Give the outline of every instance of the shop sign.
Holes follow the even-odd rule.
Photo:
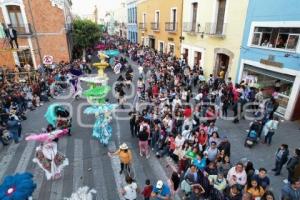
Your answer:
[[[283,63],[277,62],[275,60],[275,56],[271,55],[269,55],[268,59],[260,59],[260,63],[263,64],[277,67],[281,68],[283,67]]]
[[[174,38],[170,38],[169,36],[168,41],[174,41]]]

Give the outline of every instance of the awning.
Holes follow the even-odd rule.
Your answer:
[[[244,64],[244,70],[251,71],[259,74],[263,74],[274,78],[276,79],[283,80],[288,82],[292,82],[293,83],[295,79],[295,76],[289,75],[288,74],[280,73],[265,69],[253,66],[252,65]]]

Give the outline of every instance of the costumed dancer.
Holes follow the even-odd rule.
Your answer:
[[[77,80],[74,86],[73,98],[77,100],[78,98],[82,97],[82,94],[83,90],[80,83],[80,79],[77,79]]]
[[[93,200],[93,195],[97,193],[96,190],[92,189],[89,189],[89,187],[85,186],[84,187],[80,187],[76,192],[72,193],[71,197],[69,198],[64,198],[64,200]]]
[[[30,173],[17,173],[16,175],[12,176],[7,176],[5,177],[3,182],[0,186],[0,199],[3,200],[28,200],[32,199],[31,197],[36,187],[36,185],[33,181],[33,175]]]
[[[35,159],[34,157],[33,162],[37,163],[40,168],[44,170],[47,180],[53,179],[52,180],[58,179],[60,178],[62,174],[63,168],[69,164],[69,162],[65,155],[59,152],[58,153],[57,146],[58,138],[62,137],[68,134],[68,129],[62,129],[64,130],[59,130],[53,131],[49,133],[35,134],[26,137],[27,142],[28,141],[38,141],[42,142],[41,145],[36,148]]]
[[[71,129],[72,119],[70,116],[70,115],[69,111],[62,106],[58,104],[51,104],[48,108],[46,113],[44,116],[49,124],[53,126],[56,129],[63,129],[67,128],[69,132],[68,133],[70,137],[71,135]]]
[[[115,104],[110,104],[106,102],[106,103],[103,104],[98,106],[91,106],[85,109],[84,112],[86,114],[95,114],[96,119],[95,123],[93,127],[93,131],[92,136],[99,140],[101,144],[107,145],[112,135],[112,127],[110,123],[111,123],[112,119],[111,112],[118,106]]]

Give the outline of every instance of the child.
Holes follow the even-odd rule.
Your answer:
[[[144,189],[141,194],[143,195],[145,200],[150,200],[152,189],[152,185],[149,184],[151,184],[149,179],[148,178],[145,182],[146,186],[145,185]]]

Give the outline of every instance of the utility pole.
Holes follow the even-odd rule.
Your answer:
[[[97,5],[95,5],[94,16],[95,23],[98,24],[98,10]]]

